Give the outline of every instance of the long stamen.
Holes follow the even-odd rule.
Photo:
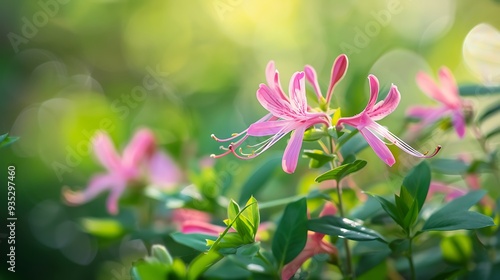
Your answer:
[[[411,155],[421,158],[430,158],[436,155],[442,148],[439,144],[431,154],[429,154],[429,151],[422,153],[418,151],[402,140],[394,134],[379,124],[375,123],[367,127],[369,129],[377,135],[381,135],[388,140],[398,147],[402,150]]]

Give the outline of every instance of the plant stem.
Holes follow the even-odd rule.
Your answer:
[[[411,237],[409,237],[409,243],[408,256],[407,256],[410,268],[411,275],[411,279],[414,280],[416,279],[416,273],[413,261],[412,248],[412,244],[413,238]]]
[[[350,249],[348,241],[349,240],[344,238],[344,244],[346,256],[346,273],[345,278],[348,279],[355,279],[355,276],[353,271],[353,267]],[[337,192],[338,200],[338,209],[341,217],[344,218],[344,213],[342,197],[342,190],[340,186],[340,181],[335,179]],[[334,148],[333,141],[332,137],[329,137],[330,151],[333,155],[334,151]],[[336,167],[336,163],[335,158],[334,158],[331,163],[331,167],[332,169]]]

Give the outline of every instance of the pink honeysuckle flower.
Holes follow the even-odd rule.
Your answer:
[[[76,192],[72,191],[67,188],[63,188],[63,196],[66,202],[71,205],[79,205],[88,202],[107,189],[111,192],[107,201],[107,208],[109,213],[114,214],[118,214],[118,200],[128,185],[148,184],[152,184],[157,187],[170,188],[180,181],[181,177],[181,173],[170,157],[161,151],[157,149],[155,137],[151,131],[147,129],[141,129],[135,134],[133,138],[124,150],[122,157],[117,153],[113,144],[108,134],[103,131],[97,132],[92,141],[95,156],[102,166],[107,169],[107,173],[98,174],[92,177],[86,190]]]
[[[308,235],[305,247],[304,248],[301,253],[290,262],[284,266],[281,275],[281,279],[288,280],[293,276],[306,260],[318,254],[325,254],[337,256],[338,252],[337,248],[330,243],[323,240],[325,234],[314,232],[308,232]],[[327,202],[319,216],[335,215],[336,209],[334,205],[328,202]]]
[[[331,73],[331,77],[325,100],[322,94],[319,85],[316,72],[312,66],[308,65],[305,66],[304,71],[305,72],[307,81],[312,85],[321,107],[325,110],[328,106],[330,102],[334,88],[339,81],[343,78],[347,70],[348,66],[348,57],[344,54],[342,54],[337,57],[332,66]]]
[[[408,108],[406,114],[411,117],[421,119],[424,125],[429,124],[437,120],[447,116],[451,116],[452,123],[457,134],[461,138],[463,138],[465,133],[465,124],[464,109],[468,109],[471,105],[465,102],[460,98],[457,84],[450,70],[445,67],[441,67],[438,73],[440,86],[435,82],[434,82],[430,76],[423,72],[419,72],[416,77],[416,81],[421,90],[430,97],[441,103],[441,106],[437,107],[415,106]]]
[[[436,147],[435,151],[429,155],[427,153],[420,153],[377,122],[394,111],[398,105],[400,100],[400,94],[396,86],[392,85],[385,99],[376,103],[379,89],[379,83],[377,78],[373,75],[369,75],[370,95],[369,101],[364,110],[360,113],[351,117],[340,118],[337,123],[337,128],[340,129],[346,124],[353,126],[360,132],[374,151],[387,165],[391,166],[395,163],[395,159],[385,142],[380,138],[384,138],[404,151],[409,154],[421,158],[430,158],[437,154],[441,148],[441,146]]]
[[[291,77],[289,88],[289,97],[285,96],[280,84],[278,72],[274,67],[274,62],[271,61],[268,65],[266,70],[266,74],[268,85],[261,84],[256,94],[258,100],[263,107],[270,112],[262,118],[248,127],[248,129],[227,139],[220,139],[212,135],[212,138],[220,142],[228,142],[241,137],[237,142],[231,142],[228,147],[222,147],[220,148],[227,151],[219,155],[212,155],[212,157],[218,158],[226,155],[232,153],[240,159],[249,159],[258,156],[269,148],[290,132],[291,136],[283,155],[282,166],[283,170],[288,173],[293,173],[296,168],[305,130],[317,124],[322,124],[329,126],[330,122],[330,118],[325,112],[312,112],[307,104],[305,88],[305,76],[304,72],[297,72]],[[248,147],[257,148],[249,154],[245,154],[240,147],[249,136],[259,137],[264,136],[272,136],[259,144]],[[239,147],[239,154],[237,150]]]

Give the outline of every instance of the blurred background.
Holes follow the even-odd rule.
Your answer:
[[[105,242],[81,231],[79,220],[82,216],[105,217],[104,197],[80,207],[68,207],[60,200],[63,185],[74,189],[85,187],[90,176],[103,169],[93,159],[88,140],[98,128],[107,130],[120,150],[139,127],[149,127],[154,131],[162,147],[169,152],[188,175],[202,158],[218,151],[219,144],[209,138],[212,133],[224,137],[243,130],[266,112],[254,97],[258,85],[265,82],[265,66],[271,60],[275,61],[285,90],[291,74],[309,64],[316,68],[324,92],[328,84],[331,64],[341,52],[349,56],[348,74],[335,90],[334,107],[341,107],[343,116],[353,115],[363,109],[368,99],[367,74],[374,73],[379,78],[384,95],[392,82],[397,85],[402,95],[400,107],[382,123],[401,135],[405,109],[413,103],[434,104],[415,84],[415,74],[422,69],[435,77],[439,66],[446,65],[451,69],[459,83],[482,83],[482,79],[464,64],[462,47],[465,36],[476,25],[484,22],[500,29],[500,2],[491,0],[433,1],[390,0],[386,1],[269,1],[223,0],[195,1],[42,0],[38,1],[4,1],[0,10],[0,97],[0,135],[7,132],[22,138],[10,147],[0,150],[1,174],[5,174],[9,165],[16,166],[16,256],[16,274],[6,272],[4,260],[0,272],[1,279],[25,279],[34,275],[44,275],[43,279],[127,279],[130,262],[145,255],[146,247],[129,235],[116,242]],[[252,161],[239,162],[230,156],[217,161],[216,170],[231,177],[232,193],[238,193],[238,183],[250,175],[255,167],[271,158],[280,156],[281,147],[273,147],[268,154]],[[274,180],[265,191],[268,199],[295,193],[298,186],[295,180],[304,175],[307,160],[299,160],[301,168],[293,176],[285,176],[278,161]],[[376,174],[379,181],[400,176],[407,167],[396,166],[389,169],[367,149],[361,156],[372,160],[366,174]],[[471,141],[456,142],[447,132],[434,137],[431,142],[443,145],[442,155],[458,155],[466,144],[472,152],[480,148]],[[7,250],[5,228],[1,228],[0,242],[2,261]],[[491,102],[491,97],[471,97],[478,109]],[[2,191],[1,218],[6,221],[6,189]],[[237,172],[227,172],[230,164],[237,165]]]

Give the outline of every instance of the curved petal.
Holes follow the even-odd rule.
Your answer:
[[[189,220],[182,223],[180,231],[185,234],[194,233],[206,234],[208,235],[217,236],[221,233],[227,228],[224,227],[215,225],[208,223],[196,221],[189,221]]]
[[[113,175],[109,174],[102,174],[98,175],[95,175],[90,181],[86,189],[82,191],[75,192],[68,189],[64,188],[62,194],[65,202],[71,205],[79,205],[87,202],[91,200],[101,193],[106,189],[114,187],[119,181]]]
[[[461,110],[459,109],[453,111],[451,116],[453,125],[457,134],[460,137],[458,138],[463,138],[465,134],[465,121],[464,116]]]
[[[171,217],[173,222],[176,223],[181,224],[187,221],[194,221],[198,222],[209,223],[211,219],[210,215],[208,213],[201,211],[193,209],[185,208],[177,208],[172,211],[172,215]]]
[[[373,109],[368,113],[372,120],[376,121],[381,119],[393,112],[397,107],[400,101],[401,97],[396,85],[391,85],[389,92],[384,100],[381,101],[374,105]]]
[[[149,162],[149,182],[157,186],[168,188],[174,186],[180,182],[182,177],[182,173],[172,159],[165,153],[161,151],[157,151],[151,158]]]
[[[290,81],[289,91],[290,97],[290,104],[292,108],[296,113],[303,114],[307,113],[307,102],[305,88],[305,82],[304,78],[305,76],[304,72],[296,72],[292,77]]]
[[[384,142],[380,139],[372,132],[366,128],[362,128],[364,129],[359,130],[360,132],[366,140],[368,144],[372,147],[373,151],[377,154],[378,157],[388,165],[391,166],[395,163],[395,159],[388,147],[386,146]]]
[[[281,274],[281,279],[284,280],[288,280],[292,278],[297,271],[302,265],[308,259],[314,256],[315,250],[310,248],[316,245],[316,242],[311,241],[308,239],[306,246],[301,253],[290,262],[283,267]]]
[[[318,83],[317,76],[315,69],[311,66],[310,65],[306,65],[304,68],[305,75],[308,82],[312,85],[318,100],[319,102],[322,98],[322,94]]]
[[[336,85],[344,76],[347,70],[348,66],[348,59],[346,55],[342,54],[337,57],[332,66],[330,83],[328,89],[326,98],[327,104],[330,102],[333,91]]]
[[[448,68],[443,66],[438,70],[438,75],[442,90],[441,92],[443,100],[446,100],[446,104],[448,107],[457,108],[461,106],[461,101],[460,99],[457,85],[453,75]]]
[[[302,142],[304,134],[306,127],[303,125],[298,127],[295,131],[292,132],[290,140],[286,148],[285,149],[282,161],[282,167],[284,171],[291,174],[295,171],[297,164],[299,155],[301,150]]]
[[[370,74],[368,77],[369,81],[370,91],[370,96],[369,101],[364,110],[362,111],[371,111],[376,102],[378,97],[379,87],[379,82],[375,75]]]
[[[94,151],[94,153],[100,163],[107,169],[112,172],[121,172],[122,166],[121,160],[115,149],[115,148],[108,134],[103,131],[101,131],[96,133],[96,134],[92,140]]]
[[[286,119],[291,117],[290,108],[290,104],[281,98],[279,94],[274,90],[273,90],[266,85],[262,83],[256,93],[258,100],[262,106],[275,116]]]
[[[419,87],[425,94],[439,102],[446,105],[448,104],[448,101],[445,96],[442,92],[442,90],[431,77],[424,72],[418,72],[416,78],[416,82]]]
[[[272,60],[270,61],[269,61],[266,67],[266,77],[267,83],[269,86],[274,85],[274,79],[276,70],[275,66],[275,62]]]
[[[110,193],[108,197],[106,205],[107,205],[108,212],[113,215],[119,214],[118,213],[118,205],[119,199],[124,191],[126,187],[126,183],[125,181],[117,180],[114,186],[110,189]]]
[[[275,121],[258,122],[250,125],[247,132],[249,136],[265,136],[277,134],[280,131],[286,126],[292,123],[293,123],[293,121],[285,120],[277,120]]]
[[[156,148],[156,141],[153,133],[148,129],[142,129],[137,132],[124,150],[123,155],[123,163],[125,166],[138,168],[141,162],[149,159],[153,154]]]

